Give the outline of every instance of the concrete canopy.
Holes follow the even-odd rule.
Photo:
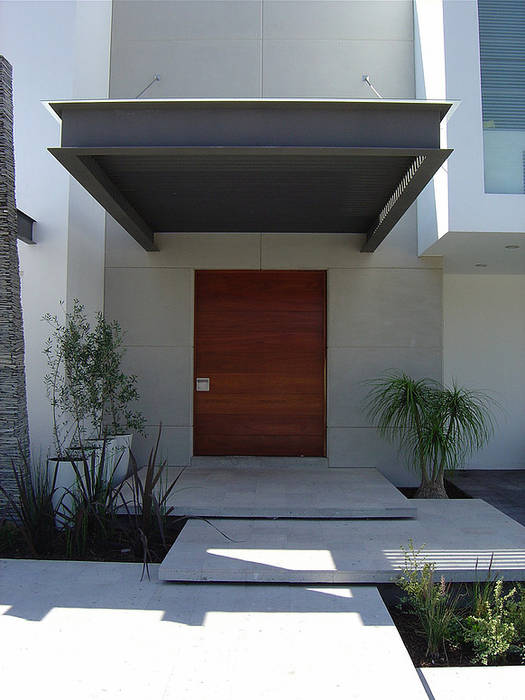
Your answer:
[[[122,100],[50,102],[49,106],[62,120],[61,147],[48,149],[121,226],[148,251],[157,250],[153,233],[202,232],[355,233],[368,235],[362,251],[373,252],[412,203],[452,151],[440,148],[440,123],[453,103],[446,102],[371,100]]]

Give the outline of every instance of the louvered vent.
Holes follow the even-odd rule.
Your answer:
[[[481,76],[483,123],[485,129],[525,130],[525,0],[478,0],[481,66]]]

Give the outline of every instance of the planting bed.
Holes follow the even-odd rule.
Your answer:
[[[115,525],[104,540],[100,539],[95,542],[84,555],[68,556],[66,538],[64,532],[57,531],[53,540],[43,553],[36,553],[31,551],[20,529],[11,521],[0,521],[0,558],[40,559],[61,560],[70,559],[88,561],[144,562],[144,548],[132,545],[133,538],[126,516],[118,516]],[[153,563],[160,563],[171,546],[177,538],[186,523],[186,519],[168,518],[165,527],[165,533],[166,545],[159,539],[148,544],[148,562]]]
[[[471,499],[472,497],[466,493],[447,479],[445,479],[445,489],[449,498],[452,499]],[[400,492],[407,498],[416,498],[417,487],[397,487]]]
[[[378,589],[413,662],[416,667],[460,667],[483,666],[476,658],[475,649],[470,644],[447,643],[445,650],[436,658],[430,658],[427,654],[427,641],[420,627],[417,616],[403,600],[405,596],[404,592],[395,584],[379,584]],[[450,593],[460,595],[459,613],[463,612],[467,615],[466,602],[472,595],[472,584],[450,584]],[[510,651],[497,660],[497,666],[520,666],[525,665],[519,653]],[[504,587],[506,592],[519,585],[519,583],[505,582]]]

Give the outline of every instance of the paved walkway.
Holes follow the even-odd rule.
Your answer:
[[[170,483],[180,474],[178,481],[168,500],[174,515],[189,516],[252,518],[397,518],[417,517],[416,504],[404,496],[375,468],[351,468],[335,469],[308,467],[251,466],[241,461],[238,466],[190,467],[181,472],[181,468],[171,467],[167,469],[166,482]]]
[[[274,700],[365,699],[424,700],[427,696],[420,679],[375,587],[240,586],[167,584],[157,581],[157,567],[152,567],[152,580],[140,582],[141,565],[129,564],[0,560],[0,678],[2,698],[51,698],[58,700],[112,699],[141,700]]]
[[[450,581],[471,581],[482,576],[494,554],[493,569],[509,580],[525,580],[525,528],[482,500],[467,499],[463,500],[417,500],[418,519],[374,520],[252,520],[228,519],[211,521],[189,520],[160,567],[160,578],[173,581],[315,583],[369,583],[390,582],[404,566],[404,556],[401,546],[408,547],[410,539],[416,548],[425,547],[421,557],[436,563],[436,572]]]
[[[419,673],[427,690],[430,700],[493,700],[518,700],[523,690],[525,679],[525,666],[488,667],[430,668],[419,669]]]
[[[466,494],[472,498],[481,498],[525,526],[525,470],[472,470],[460,470],[446,478]]]

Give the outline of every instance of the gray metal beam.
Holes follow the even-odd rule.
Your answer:
[[[387,235],[432,178],[454,149],[437,149],[433,152],[421,153],[415,157],[411,167],[381,211],[378,217],[367,233],[367,238],[360,252],[374,252]]]
[[[439,148],[439,124],[453,103],[410,100],[404,101],[374,100],[369,101],[345,100],[155,100],[120,101],[107,100],[103,101],[85,101],[48,104],[62,119],[61,142],[62,147],[127,146],[277,146],[418,147]]]
[[[17,209],[17,238],[27,244],[33,245],[36,244],[33,235],[33,225],[36,221],[30,217],[19,209]]]
[[[49,148],[48,150],[56,157],[72,176],[80,182],[83,186],[126,231],[147,251],[158,251],[154,238],[154,234],[151,228],[133,208],[128,201],[94,159],[87,149],[82,149],[83,153],[78,153],[79,149]]]

